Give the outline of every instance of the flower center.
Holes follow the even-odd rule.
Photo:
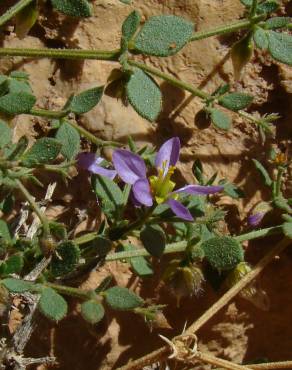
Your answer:
[[[175,168],[176,167],[172,166],[169,167],[167,172],[165,173],[166,166],[167,162],[165,161],[162,166],[163,167],[158,169],[158,175],[156,176],[152,176],[149,178],[150,182],[151,190],[155,199],[158,204],[165,202],[174,188],[176,184],[172,181],[170,180],[173,173],[174,173]]]

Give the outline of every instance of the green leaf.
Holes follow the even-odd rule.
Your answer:
[[[160,258],[162,255],[166,245],[166,238],[165,234],[163,230],[160,226],[156,225],[147,225],[142,228],[142,229],[140,233],[140,237],[143,244],[146,250],[153,256]]]
[[[229,116],[222,112],[222,111],[215,108],[208,108],[208,113],[210,113],[212,123],[218,128],[224,130],[229,130],[231,127],[231,120]]]
[[[244,192],[239,188],[235,185],[231,183],[225,183],[224,186],[224,193],[231,197],[231,198],[235,199],[244,198],[245,196]]]
[[[272,184],[272,180],[270,176],[266,170],[260,162],[255,159],[252,159],[253,162],[256,168],[260,173],[261,174],[264,181],[264,184],[270,187]]]
[[[144,304],[144,300],[140,297],[128,289],[127,288],[115,286],[109,289],[104,292],[106,301],[108,305],[114,309],[119,310],[131,310],[138,307],[142,306]]]
[[[99,102],[103,94],[103,86],[99,86],[101,87],[97,87],[84,91],[70,99],[68,106],[66,104],[66,109],[76,114],[83,114],[93,109]]]
[[[92,324],[96,324],[101,321],[104,316],[105,313],[104,308],[101,304],[93,300],[89,300],[81,304],[81,314],[84,319],[88,322]]]
[[[0,219],[0,238],[2,238],[8,242],[10,243],[12,240],[12,239],[9,228],[7,224],[4,220]]]
[[[192,171],[197,181],[202,185],[204,185],[203,167],[202,162],[201,163],[200,159],[196,159],[193,164],[192,169]]]
[[[9,126],[4,122],[0,120],[0,134],[1,132],[0,139],[0,149],[1,149],[5,146],[11,142],[12,136],[12,132]]]
[[[219,96],[223,95],[228,92],[229,92],[230,88],[230,85],[228,84],[224,84],[220,86],[212,93],[212,96]]]
[[[257,27],[253,35],[254,40],[257,47],[261,49],[266,50],[268,47],[269,43],[268,36],[266,31],[259,27]]]
[[[282,226],[283,232],[285,236],[291,239],[292,239],[292,222],[285,222]]]
[[[27,35],[30,30],[34,25],[37,20],[38,16],[38,12],[37,1],[32,1],[32,2],[19,12],[16,17],[16,22],[15,31],[18,38],[23,38]]]
[[[29,83],[29,80],[23,77],[18,77],[18,75],[21,75],[25,73],[20,71],[14,71],[16,72],[12,75],[16,77],[11,77],[8,82],[9,92],[11,94],[26,93],[32,95],[33,95],[31,87]],[[18,72],[18,74],[15,73]]]
[[[140,13],[137,11],[133,11],[126,19],[123,23],[122,28],[122,34],[123,38],[127,41],[130,41],[136,32],[139,26],[141,19]]]
[[[71,241],[67,241],[58,246],[54,255],[52,259],[51,266],[51,271],[54,277],[57,277],[65,275],[73,271],[77,265],[79,261],[80,255],[80,251],[79,247],[72,242]]]
[[[180,17],[172,15],[163,15],[159,16],[153,16],[148,19],[138,34],[135,41],[135,46],[136,50],[144,54],[164,57],[176,54],[190,39],[193,33],[194,28],[194,24]]]
[[[232,93],[225,95],[219,99],[219,104],[220,104],[226,108],[231,110],[233,111],[237,111],[243,109],[244,109],[252,103],[253,99],[253,97],[247,94],[243,93]]]
[[[253,53],[253,43],[251,38],[252,34],[253,33],[249,33],[240,40],[234,44],[231,50],[231,58],[233,66],[235,80],[239,80],[241,77],[242,72],[247,63],[251,60]]]
[[[23,165],[28,167],[32,167],[39,164],[45,164],[50,162],[56,159],[62,148],[62,144],[54,138],[43,137],[45,138],[38,139],[30,149],[23,155],[22,160]]]
[[[109,288],[110,285],[113,279],[112,275],[109,275],[105,277],[98,286],[95,290],[95,293],[98,294],[99,294]]]
[[[74,17],[90,17],[92,14],[92,7],[90,3],[86,0],[51,0],[53,7],[57,10],[67,15]]]
[[[266,29],[274,29],[283,28],[287,26],[291,23],[292,18],[290,17],[273,17],[269,19],[265,22]]]
[[[272,56],[275,60],[279,61],[288,65],[292,65],[292,35],[283,33],[279,33],[274,31],[270,31],[268,32],[269,42],[269,51]]]
[[[134,257],[129,259],[132,268],[138,276],[143,277],[153,275],[153,269],[152,269],[150,264],[147,260],[147,259],[141,256],[137,256],[139,257]],[[127,245],[123,245],[124,250],[127,251],[133,251],[138,249],[133,246],[134,245],[128,244]]]
[[[24,92],[21,92],[17,93],[8,93],[8,94],[1,97],[0,98],[0,112],[2,112],[11,115],[15,115],[25,113],[29,113],[33,107],[36,101],[36,100],[35,96],[31,95],[30,93]]]
[[[162,106],[162,95],[159,87],[154,80],[150,76],[139,69],[134,69],[134,72],[132,73],[126,86],[126,91],[127,97],[130,103],[139,115],[145,118],[150,121],[155,121],[159,114],[161,110]]]
[[[15,274],[19,274],[23,268],[24,264],[24,262],[23,255],[20,253],[10,256],[4,263],[4,274],[7,275],[15,273]]]
[[[77,155],[80,149],[80,136],[78,131],[67,122],[63,122],[58,130],[56,134],[56,138],[62,145],[61,153],[66,159],[71,160]]]
[[[38,305],[39,310],[49,319],[57,322],[61,320],[65,317],[67,313],[68,307],[67,303],[61,295],[60,295],[54,290],[51,288],[47,287],[42,290],[40,299]]]
[[[5,151],[5,155],[8,160],[18,160],[23,153],[24,153],[27,148],[28,144],[28,139],[24,136],[23,136],[19,139],[18,143],[14,144]]]
[[[122,209],[123,203],[123,194],[121,190],[116,183],[112,180],[106,177],[97,175],[92,177],[92,185],[95,192],[98,198],[102,200],[103,211],[105,212],[107,211],[109,215],[115,215],[115,216],[119,215]]]
[[[218,236],[207,240],[202,243],[201,247],[204,251],[206,259],[212,267],[220,271],[223,271],[233,269],[240,262],[244,261],[244,254],[243,250],[241,246],[234,238],[227,236]]]
[[[275,12],[279,7],[279,3],[277,1],[273,0],[269,0],[267,1],[262,3],[258,5],[257,10],[260,14],[261,13],[267,14]]]
[[[17,293],[22,293],[30,290],[33,288],[34,284],[28,281],[12,278],[7,278],[1,281],[1,282],[10,292]]]

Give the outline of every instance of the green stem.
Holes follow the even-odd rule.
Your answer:
[[[17,48],[0,48],[0,56],[8,57],[9,56],[17,56],[38,58],[42,58],[47,57],[47,58],[66,59],[76,59],[83,60],[87,59],[98,60],[102,60],[117,61],[120,55],[120,51],[119,49],[107,51],[99,50],[60,49],[51,49],[47,48],[39,49]]]
[[[145,71],[166,81],[171,84],[184,90],[188,91],[194,95],[199,97],[203,99],[208,99],[210,98],[209,94],[206,93],[201,90],[196,88],[190,84],[187,83],[183,81],[177,79],[172,76],[161,71],[155,68],[150,66],[133,60],[128,60],[129,65],[139,68]]]
[[[41,210],[31,195],[21,182],[20,180],[15,180],[17,186],[20,191],[26,199],[30,205],[31,207],[38,217],[42,224],[44,232],[44,237],[48,237],[50,234],[49,222],[47,218],[43,212]]]
[[[240,242],[251,240],[268,236],[276,234],[280,234],[282,231],[282,226],[277,226],[254,231],[234,237],[234,239]],[[112,261],[116,260],[125,259],[141,256],[149,256],[150,254],[144,249],[139,249],[132,251],[127,251],[108,254],[105,261]],[[163,254],[167,254],[181,252],[185,251],[187,245],[187,241],[183,241],[179,242],[173,243],[167,245],[163,253]]]
[[[275,190],[275,196],[278,197],[280,195],[281,191],[282,177],[285,170],[283,167],[279,166],[278,169],[277,177],[276,181]]]
[[[239,30],[246,29],[253,25],[253,24],[258,22],[264,19],[266,15],[261,15],[254,17],[251,19],[245,19],[226,25],[220,26],[210,30],[197,32],[191,37],[190,41],[195,41],[207,38],[213,36],[225,34],[234,32]]]
[[[78,245],[86,244],[87,243],[97,238],[98,234],[96,232],[92,232],[81,236],[74,239],[74,243]]]
[[[257,8],[258,4],[258,0],[253,0],[252,5],[250,10],[250,14],[249,18],[252,20],[256,13]]]
[[[20,0],[20,1],[10,8],[1,16],[0,17],[0,26],[4,25],[4,24],[16,15],[23,9],[33,1],[34,0]]]
[[[92,291],[88,291],[77,288],[60,285],[51,283],[45,283],[45,285],[55,290],[59,293],[62,294],[79,298],[87,300],[88,299],[92,298]]]
[[[70,127],[73,127],[83,136],[87,139],[94,144],[98,146],[103,146],[120,147],[124,145],[113,141],[105,141],[96,137],[96,136],[91,133],[81,126],[72,121],[68,121],[66,122],[72,126]],[[49,118],[54,119],[58,119],[63,118],[68,115],[68,111],[53,111],[42,109],[32,109],[29,114],[31,115]]]

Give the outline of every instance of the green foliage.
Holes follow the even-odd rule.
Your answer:
[[[51,271],[53,276],[57,277],[65,275],[73,271],[77,265],[79,261],[80,256],[80,252],[79,247],[70,241],[61,243],[56,250],[51,263]]]
[[[82,114],[86,113],[94,108],[99,102],[103,94],[103,86],[99,86],[101,87],[97,87],[84,91],[77,95],[70,98],[65,107],[65,109],[76,114]]]
[[[27,92],[18,92],[16,93],[9,93],[1,97],[0,98],[0,112],[5,113],[11,115],[15,115],[25,113],[29,113],[33,107],[36,101],[36,97],[31,94]]]
[[[269,42],[268,35],[266,31],[259,27],[257,27],[253,35],[254,40],[257,47],[261,49],[265,50],[268,48]]]
[[[37,0],[34,0],[17,14],[16,19],[16,23],[15,30],[16,34],[19,38],[23,38],[27,35],[30,30],[34,25],[37,20],[38,16],[38,7]]]
[[[193,164],[192,169],[192,171],[197,181],[202,185],[204,185],[203,167],[202,162],[201,163],[200,159],[196,159]]]
[[[137,11],[133,11],[126,19],[123,23],[122,28],[122,34],[123,38],[127,41],[130,41],[135,34],[139,26],[141,19],[140,13]]]
[[[128,289],[127,288],[115,286],[109,289],[104,292],[106,301],[108,305],[114,309],[119,310],[131,310],[138,307],[142,306],[144,304],[144,300],[140,297]]]
[[[252,102],[253,101],[253,97],[247,94],[243,93],[231,93],[225,95],[219,99],[219,104],[230,110],[234,111],[238,111],[239,110],[244,109],[249,106]]]
[[[8,242],[9,244],[12,240],[11,235],[9,228],[7,224],[4,220],[0,219],[0,238],[2,238]]]
[[[258,170],[262,177],[264,181],[265,185],[269,186],[269,188],[272,184],[272,180],[270,176],[267,171],[261,163],[255,159],[253,159],[253,162],[257,170]]]
[[[208,108],[207,111],[210,114],[211,120],[214,126],[220,129],[225,130],[229,130],[231,127],[231,120],[229,116],[220,110],[215,108]]]
[[[120,214],[124,201],[122,192],[118,186],[115,182],[106,177],[100,176],[92,176],[92,185],[95,192],[98,198],[102,201],[103,209],[104,213],[109,216],[116,217]]]
[[[238,263],[243,261],[244,257],[243,249],[239,243],[233,238],[228,236],[217,236],[203,242],[201,247],[204,251],[206,259],[207,259],[211,266],[219,271],[229,270],[235,267]]]
[[[23,154],[27,148],[28,144],[28,139],[24,136],[22,136],[17,143],[13,145],[6,151],[5,152],[5,157],[9,160],[18,160]]]
[[[152,269],[150,264],[147,260],[147,259],[141,256],[137,257],[134,257],[129,259],[130,264],[132,268],[138,276],[143,277],[153,275],[153,269]],[[124,250],[127,251],[133,251],[137,249],[133,245],[129,244],[125,245],[123,245]]]
[[[58,294],[55,290],[49,287],[44,287],[41,292],[41,296],[38,305],[39,310],[49,319],[57,322],[61,320],[65,317],[67,313],[68,307],[67,303],[62,296]]]
[[[236,43],[233,46],[231,50],[231,58],[233,66],[234,72],[234,76],[236,80],[239,80],[242,72],[247,63],[251,60],[253,53],[253,43],[251,39],[252,34],[248,34]]]
[[[164,57],[176,54],[190,39],[193,33],[194,28],[194,24],[180,17],[172,15],[163,15],[159,16],[153,16],[148,19],[138,34],[135,41],[135,46],[136,50],[144,54]]]
[[[11,255],[6,261],[2,263],[0,267],[1,275],[19,274],[22,270],[24,265],[24,261],[23,256],[21,253],[16,253],[18,254]]]
[[[290,17],[272,17],[265,22],[265,27],[268,29],[273,29],[284,28],[290,24],[292,20],[292,18]]]
[[[56,159],[62,148],[62,144],[57,140],[53,138],[44,137],[37,140],[31,148],[23,155],[22,160],[22,164],[27,167],[32,167],[41,164],[45,164],[50,162]]]
[[[245,196],[244,192],[234,184],[226,182],[223,182],[219,181],[219,185],[221,185],[221,183],[224,187],[224,193],[234,199],[244,198]]]
[[[11,142],[12,136],[12,132],[9,126],[4,122],[0,120],[0,134],[1,132],[0,139],[0,149],[1,149]]]
[[[139,69],[134,69],[126,85],[126,91],[127,97],[130,103],[137,112],[140,115],[150,121],[155,121],[159,114],[161,110],[162,104],[162,95],[159,87],[155,81],[146,73]]]
[[[257,8],[257,11],[260,13],[267,14],[272,13],[278,10],[279,6],[279,5],[278,1],[273,0],[269,0],[259,4]]]
[[[142,229],[140,233],[140,237],[144,247],[152,256],[157,257],[161,257],[164,251],[166,244],[166,237],[164,232],[162,228],[158,225],[145,225]]]
[[[292,239],[292,222],[285,222],[282,227],[284,235],[289,238]]]
[[[12,278],[7,278],[1,281],[1,282],[10,292],[15,293],[23,293],[32,289],[34,285],[34,284],[28,281]]]
[[[88,322],[92,324],[96,324],[101,321],[104,316],[105,313],[104,308],[100,303],[93,300],[89,300],[81,304],[81,313],[83,318]]]
[[[71,126],[69,122],[65,122],[63,123],[62,123],[56,134],[56,138],[62,145],[61,153],[66,159],[71,160],[76,157],[80,149],[80,137],[79,133],[75,128]]]
[[[90,17],[92,14],[92,7],[90,3],[86,0],[51,0],[53,7],[57,10],[67,15],[74,17]]]
[[[269,42],[269,46],[268,48],[271,55],[276,60],[289,65],[292,65],[292,36],[288,34],[284,33],[280,33],[273,31],[269,31],[268,34]]]

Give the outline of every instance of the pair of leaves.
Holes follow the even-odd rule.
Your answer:
[[[92,5],[86,0],[51,0],[53,7],[64,14],[74,17],[90,17],[92,14]]]

